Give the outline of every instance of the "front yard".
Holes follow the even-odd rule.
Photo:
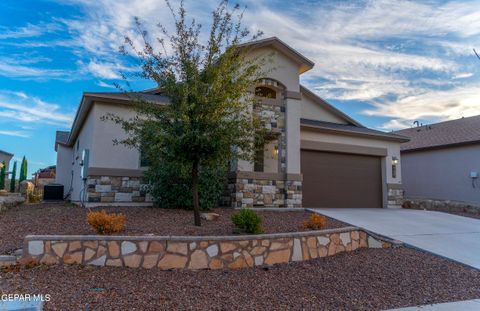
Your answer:
[[[277,265],[269,268],[250,268],[235,270],[168,271],[107,267],[101,268],[86,266],[40,266],[18,272],[0,273],[0,293],[37,293],[50,294],[53,298],[46,305],[47,310],[227,310],[379,310],[391,308],[469,299],[480,297],[480,271],[462,266],[429,254],[406,248],[387,249],[364,249],[299,263]]]
[[[69,204],[35,204],[33,205],[23,205],[12,208],[0,214],[0,255],[7,254],[22,246],[23,240],[26,235],[86,235],[97,234],[86,222],[86,214],[88,210]],[[123,213],[127,216],[125,232],[119,233],[122,235],[232,235],[233,227],[230,216],[238,211],[231,209],[215,209],[211,211],[217,213],[221,216],[215,221],[203,221],[201,227],[193,226],[193,212],[185,210],[172,210],[143,207],[112,207],[110,208],[101,208],[108,212]],[[263,211],[257,213],[262,217],[263,233],[276,233],[302,231],[302,223],[307,220],[311,213],[306,211],[284,212]],[[345,227],[349,225],[328,217],[326,229]]]
[[[157,268],[97,267],[93,266],[60,264],[49,266],[41,264],[30,267],[21,265],[0,269],[0,294],[22,293],[51,295],[51,301],[46,303],[45,310],[170,310],[174,309],[209,310],[375,310],[480,298],[480,271],[430,254],[404,247],[394,248],[364,248],[306,261],[238,269],[199,270],[175,269],[167,271]],[[96,233],[86,222],[87,210],[67,204],[38,204],[19,206],[0,213],[0,255],[21,247],[25,236],[31,234],[91,235]],[[230,218],[236,211],[228,209],[214,209],[221,216],[215,221],[204,221],[201,228],[192,226],[192,211],[124,207],[120,208],[105,208],[109,212],[122,212],[127,216],[126,229],[121,235],[232,235],[233,227]],[[305,211],[289,212],[262,211],[257,213],[262,217],[264,233],[273,233],[303,231],[303,223],[311,214]],[[349,225],[327,217],[327,228],[341,228]]]

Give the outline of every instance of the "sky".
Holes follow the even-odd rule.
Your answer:
[[[315,67],[301,76],[301,83],[364,125],[376,129],[387,131],[411,127],[415,120],[425,124],[480,114],[480,61],[473,52],[473,47],[480,51],[480,1],[401,1],[395,0],[319,1],[248,0],[238,2],[246,7],[243,24],[253,31],[262,30],[265,37],[276,36],[316,63]],[[0,149],[15,154],[15,160],[20,160],[25,155],[29,162],[29,174],[43,167],[55,164],[56,156],[54,145],[56,130],[69,130],[82,96],[82,92],[115,91],[114,83],[121,81],[120,73],[135,71],[132,62],[117,52],[125,36],[134,34],[134,17],[138,17],[152,37],[160,36],[158,22],[171,29],[172,20],[163,0],[1,0],[0,5]],[[185,0],[188,14],[208,29],[212,9],[217,6],[218,1]],[[131,80],[133,88],[140,90],[155,86],[149,81]],[[174,7],[178,1],[171,0]]]

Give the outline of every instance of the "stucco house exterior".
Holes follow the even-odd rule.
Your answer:
[[[4,162],[5,160],[6,168],[7,173],[9,169],[9,163],[13,157],[14,155],[8,152],[1,150],[0,151],[0,163]]]
[[[267,144],[254,163],[240,160],[232,165],[232,171],[228,174],[227,196],[222,200],[225,205],[239,207],[383,207],[400,205],[402,188],[400,144],[409,140],[402,136],[366,128],[322,99],[300,84],[299,77],[314,67],[314,63],[277,38],[273,37],[248,43],[253,55],[264,54],[273,55],[268,77],[261,79],[252,88],[258,96],[258,103],[251,109],[269,120],[265,125],[276,138]],[[150,204],[149,194],[143,191],[142,178],[143,167],[139,151],[115,144],[111,140],[124,138],[126,133],[117,125],[99,120],[105,113],[114,113],[128,118],[135,114],[126,95],[121,93],[84,93],[70,132],[58,132],[55,146],[57,153],[57,182],[64,185],[65,194],[74,202],[79,202],[84,188],[87,205],[139,205]],[[160,104],[168,104],[168,99],[162,96],[158,89],[139,92],[144,99]],[[81,162],[83,150],[88,150],[88,159]],[[81,179],[82,167],[89,167],[84,171],[85,183]]]
[[[401,145],[403,185],[406,198],[413,199],[444,200],[463,202],[469,204],[480,205],[480,115],[471,117],[416,127],[395,132],[400,135],[408,136],[411,140]]]

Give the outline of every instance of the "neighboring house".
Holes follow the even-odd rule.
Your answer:
[[[402,192],[400,164],[400,144],[407,141],[405,137],[366,128],[329,104],[299,83],[299,76],[314,67],[312,62],[277,38],[270,38],[246,44],[253,48],[252,54],[273,55],[269,76],[259,80],[255,88],[259,103],[253,107],[253,111],[269,119],[266,126],[276,138],[268,143],[262,152],[258,152],[255,163],[241,160],[233,164],[228,187],[231,195],[222,202],[231,206],[253,207],[257,206],[278,207],[384,207],[398,204]],[[84,93],[70,132],[57,132],[56,148],[57,152],[57,182],[64,185],[66,195],[70,190],[72,201],[79,201],[84,193],[88,205],[119,205],[146,204],[150,199],[143,190],[141,178],[144,167],[138,150],[128,148],[122,145],[114,145],[112,139],[123,139],[126,134],[117,124],[100,120],[106,113],[113,113],[128,118],[135,115],[128,97],[121,93]],[[157,88],[138,93],[147,100],[160,104],[168,104],[168,99],[162,96]],[[84,157],[85,184],[81,178],[82,150],[89,150],[88,160]]]
[[[33,175],[33,181],[35,185],[36,188],[43,189],[44,186],[51,183],[54,183],[56,179],[56,166],[54,165],[41,169],[40,169],[35,173]]]
[[[449,200],[469,203],[480,204],[480,115],[472,117],[465,118],[433,124],[420,126],[394,132],[397,134],[409,137],[411,140],[401,145],[403,184],[406,198],[417,199]]]
[[[0,162],[1,164],[4,160],[6,164],[6,170],[8,173],[9,169],[9,163],[11,159],[12,159],[14,155],[5,151],[0,150]]]

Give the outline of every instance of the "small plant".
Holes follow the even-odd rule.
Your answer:
[[[42,199],[43,195],[41,191],[35,189],[33,190],[28,191],[28,202],[31,203],[38,203],[42,201]]]
[[[114,214],[116,213],[109,214],[104,210],[101,211],[95,211],[97,212],[89,211],[87,214],[87,221],[89,225],[93,227],[96,232],[101,235],[107,235],[115,233],[122,232],[125,228],[126,216],[121,213]]]
[[[231,219],[234,225],[239,229],[244,232],[254,234],[258,234],[262,232],[262,224],[261,226],[262,221],[261,217],[257,215],[253,210],[243,208],[245,209],[241,209],[239,213],[232,215]]]
[[[325,216],[317,214],[312,214],[307,221],[304,221],[303,226],[304,229],[313,230],[321,230],[325,228],[326,226],[326,221],[327,221]]]

